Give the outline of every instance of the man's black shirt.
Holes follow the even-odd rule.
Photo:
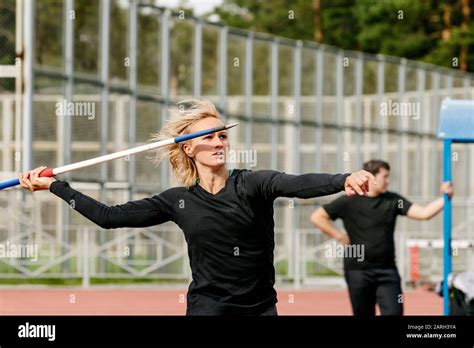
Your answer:
[[[348,270],[382,268],[396,268],[395,255],[394,234],[396,219],[398,215],[406,215],[412,203],[403,197],[393,192],[386,192],[375,197],[361,196],[342,196],[330,203],[323,206],[331,219],[334,220],[341,218],[350,240],[351,246],[364,246],[364,256],[363,260],[357,255],[347,255],[344,259],[344,269]]]

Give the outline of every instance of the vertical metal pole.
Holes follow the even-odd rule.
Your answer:
[[[399,103],[403,102],[405,98],[405,94],[406,68],[406,59],[402,58],[399,65],[398,74],[398,101]],[[401,168],[404,167],[403,160],[404,159],[403,155],[404,151],[397,151],[397,167],[399,172],[398,179],[398,190],[403,190],[404,178],[408,175],[407,171]],[[404,140],[405,135],[401,134],[398,137],[398,149],[404,149]],[[403,131],[403,117],[398,116],[398,120],[397,125],[399,131]]]
[[[432,92],[432,86],[427,86],[425,81],[425,88],[426,92],[424,96],[425,100],[423,100],[425,108],[424,112],[426,115],[421,114],[422,122],[422,131],[427,134],[433,130],[431,123],[431,117],[427,117],[427,115],[432,115],[433,113],[432,108],[433,106],[431,98]],[[422,167],[425,168],[428,173],[430,173],[433,162],[431,159],[432,144],[437,144],[439,141],[424,137],[422,141],[423,142],[422,155]],[[433,181],[436,179],[430,175],[429,177],[423,180],[422,187],[423,187],[422,194],[423,197],[430,197],[431,193],[431,184],[430,180]],[[423,68],[425,75],[430,74],[429,70]]]
[[[471,144],[465,144],[465,159],[464,163],[465,167],[465,185],[464,192],[466,200],[469,196],[470,198],[471,182],[471,176],[470,172],[471,166]],[[464,89],[463,96],[464,99],[469,99],[470,81],[470,76],[465,76],[463,80],[463,85]]]
[[[2,108],[2,112],[3,120],[2,118],[3,155],[3,166],[2,164],[3,171],[8,172],[13,171],[12,165],[12,151],[11,144],[14,119],[14,107],[18,105],[13,103],[13,99],[8,98],[3,99]],[[16,229],[15,225],[18,224],[12,219],[7,219],[4,224],[8,232],[7,235],[7,240],[10,240],[16,233]],[[10,202],[9,207],[15,211],[19,211],[14,208],[17,208],[15,203],[10,206],[11,203],[18,201],[15,198],[16,192],[9,192],[5,198]]]
[[[193,66],[194,68],[193,85],[194,97],[198,99],[201,97],[201,86],[202,64],[202,24],[200,19],[198,19],[195,24],[194,29],[194,62]]]
[[[343,93],[343,55],[343,51],[339,51],[336,57],[336,110],[337,128],[336,132],[337,149],[335,154],[337,159],[336,164],[336,170],[338,173],[342,173],[343,163],[343,153],[342,148],[343,130],[344,110],[343,106],[344,102]]]
[[[297,40],[294,52],[294,81],[293,85],[294,89],[294,130],[293,159],[293,174],[300,174],[300,157],[301,155],[299,150],[301,143],[301,67],[302,41]],[[295,204],[294,209],[295,218],[293,218],[294,234],[295,237],[293,245],[294,257],[294,286],[298,289],[301,284],[301,264],[302,260],[300,257],[300,228],[299,219],[300,209],[299,204]]]
[[[449,315],[450,311],[449,306],[449,298],[448,277],[452,270],[451,248],[452,208],[451,201],[446,193],[444,195],[444,207],[443,211],[444,227],[444,249],[443,288],[443,301],[444,315]],[[443,181],[448,182],[452,181],[451,168],[452,165],[451,160],[451,147],[452,141],[449,139],[445,139],[443,145]]]
[[[245,126],[245,142],[246,150],[250,151],[251,147],[252,139],[252,106],[253,84],[253,80],[252,76],[253,70],[253,33],[249,33],[246,39],[245,62],[244,80],[245,90],[245,115],[246,119]],[[250,166],[250,163],[246,163],[245,165],[249,170]]]
[[[379,122],[378,123],[379,132],[378,137],[378,157],[382,158],[384,154],[384,145],[383,141],[382,130],[385,124],[386,119],[384,119],[380,113],[382,101],[382,98],[384,93],[385,75],[384,76],[385,68],[385,59],[383,55],[377,55],[378,60],[377,71],[377,79],[376,92],[377,90],[376,103],[377,103],[376,108]]]
[[[287,256],[288,265],[287,269],[288,273],[287,272],[288,277],[294,280],[295,267],[294,264],[295,258],[294,254],[295,246],[295,233],[296,225],[294,220],[296,219],[294,199],[288,199],[288,208],[282,209],[284,214],[283,221],[283,243]],[[294,157],[293,159],[295,139],[294,122],[284,122],[286,123],[282,126],[284,134],[283,139],[283,146],[285,150],[285,156],[282,157],[283,169],[286,173],[294,173]],[[286,95],[283,100],[284,100],[283,110],[285,110],[285,119],[293,121],[294,101],[290,96]],[[290,62],[290,58],[287,56],[287,64],[291,64],[295,62]],[[294,92],[290,92],[291,95]]]
[[[74,0],[65,0],[64,15],[65,35],[64,42],[65,51],[64,49],[65,71],[66,78],[65,89],[65,98],[66,102],[73,102],[73,85],[74,63],[74,19],[73,15],[74,7]],[[67,139],[71,139],[72,133],[72,115],[68,114],[68,108],[65,108],[66,115],[64,121],[64,137]],[[72,150],[71,141],[64,141],[64,152],[63,163],[67,164],[72,162]],[[66,173],[65,177],[69,177]]]
[[[433,100],[432,108],[433,114],[433,119],[439,120],[440,104],[440,94],[439,96],[440,88],[440,73],[438,70],[434,70],[432,78]],[[438,150],[438,142],[434,140],[433,145],[433,166],[431,172],[435,174],[438,170],[438,163],[439,159]],[[438,191],[438,185],[439,177],[435,175],[431,183],[432,184],[431,191],[431,195]],[[435,125],[431,123],[430,128],[434,129]]]
[[[64,45],[64,57],[66,81],[65,80],[64,98],[67,103],[73,102],[73,85],[74,63],[74,0],[66,0],[64,4],[64,14],[63,14],[65,30]],[[70,115],[67,108],[64,109],[65,113],[63,116],[63,140],[63,157],[62,162],[65,164],[72,163],[72,115]],[[71,228],[70,219],[70,209],[63,206],[62,209],[62,224],[63,228],[62,239],[63,245],[62,250],[63,254],[67,252],[67,246],[70,242],[70,234]],[[66,260],[62,265],[62,269],[65,274],[69,272],[70,261]],[[64,180],[71,180],[71,175],[69,173],[64,176]]]
[[[131,93],[129,101],[129,147],[134,147],[136,142],[136,110],[137,88],[137,37],[138,33],[137,16],[137,0],[132,0],[130,4],[129,21],[129,57],[130,61],[129,72],[129,86]],[[129,200],[133,200],[135,191],[136,169],[136,163],[135,156],[130,156],[128,159],[128,188]]]
[[[23,73],[24,89],[23,112],[23,118],[22,122],[23,126],[23,135],[22,173],[32,169],[33,161],[33,155],[32,148],[33,136],[32,132],[33,126],[33,104],[34,82],[34,74],[33,70],[35,46],[35,0],[28,0],[25,5],[24,12],[24,39],[24,54]]]
[[[161,13],[161,91],[164,102],[161,109],[161,120],[163,126],[168,118],[169,94],[169,59],[170,53],[169,48],[169,44],[170,26],[169,28],[170,11],[167,9]],[[168,188],[169,168],[168,160],[161,163],[161,190]]]
[[[299,147],[300,149],[301,127],[301,65],[302,45],[302,41],[297,41],[296,46],[294,50],[294,80],[293,84],[294,90],[294,113],[293,118],[294,122],[294,129],[295,133],[294,137],[293,158],[293,166],[294,174],[300,174],[300,154]]]
[[[465,99],[469,99],[470,91],[470,83],[471,77],[468,75],[464,77],[463,82],[463,98]]]
[[[100,151],[101,155],[107,154],[108,132],[108,114],[109,110],[108,106],[109,88],[108,84],[109,76],[109,43],[110,21],[110,0],[102,0],[101,15],[100,44],[100,80],[103,85],[101,89],[100,114]],[[105,183],[107,180],[107,163],[100,164],[100,200],[104,203],[107,199],[107,192],[105,187]],[[99,244],[102,245],[106,242],[106,231],[101,230],[99,233]],[[106,263],[103,258],[99,258],[99,269],[102,274],[106,271]]]
[[[15,81],[15,136],[15,159],[14,170],[17,174],[21,171],[20,164],[20,158],[17,158],[17,153],[20,153],[21,149],[21,134],[22,130],[21,126],[22,108],[22,93],[23,79],[24,77],[20,66],[17,70],[17,75]],[[24,1],[16,1],[16,14],[15,12],[16,20],[16,39],[15,37],[16,45],[16,52],[17,56],[20,56],[23,49],[24,42],[23,37],[24,30],[23,23],[24,25],[23,16],[25,15],[23,9],[24,5]],[[24,65],[25,62],[20,60],[20,63]],[[34,7],[31,3],[29,7]],[[24,52],[26,57],[26,53],[32,54],[28,52]],[[34,76],[30,76],[30,78],[34,78]]]
[[[362,143],[361,135],[362,123],[362,106],[363,84],[363,55],[359,53],[359,57],[356,59],[355,80],[356,78],[355,95],[355,104],[356,126],[359,129],[356,133],[357,159],[357,166],[362,169],[363,162],[362,149],[361,151]]]
[[[272,121],[271,132],[271,169],[277,170],[278,166],[278,101],[278,64],[279,66],[278,56],[279,44],[276,38],[271,42],[271,65],[270,89],[271,97],[271,117]]]
[[[18,57],[24,52],[24,59],[18,58],[14,61],[17,63],[18,61],[22,64],[18,67],[15,82],[15,108],[14,137],[15,141],[14,148],[15,153],[14,158],[14,172],[19,173],[22,169],[23,162],[21,158],[22,146],[22,133],[24,129],[22,119],[25,114],[22,112],[23,106],[27,99],[28,95],[26,88],[31,88],[34,84],[34,78],[32,68],[29,73],[29,79],[25,85],[25,98],[23,101],[23,84],[26,72],[25,67],[25,57],[30,55],[35,51],[31,47],[24,51],[24,43],[26,40],[26,26],[23,21],[29,19],[24,10],[25,1],[16,1],[16,21],[15,25],[16,29],[16,53]],[[19,204],[22,204],[22,200],[25,195],[24,191],[16,190],[10,193],[11,201],[14,202],[11,207],[15,211],[19,211]],[[20,221],[13,223],[13,220],[9,229],[12,233],[16,233],[20,228]],[[33,13],[28,15],[34,19],[34,5],[30,3],[31,10]],[[29,31],[34,30],[33,19],[30,23]],[[29,35],[33,38],[35,34],[30,32]],[[31,83],[31,87],[27,85]],[[30,100],[32,103],[32,96]]]
[[[423,150],[423,140],[421,135],[422,131],[422,115],[424,115],[424,102],[425,80],[426,74],[424,69],[417,69],[417,80],[418,98],[418,102],[420,106],[419,112],[419,118],[417,121],[417,133],[418,131],[417,140],[417,148],[415,151],[415,172],[421,175],[422,171],[422,162],[421,153]],[[415,186],[415,195],[421,196],[421,183]]]
[[[316,146],[315,171],[319,174],[322,170],[322,124],[323,116],[322,118],[323,110],[323,83],[324,51],[324,47],[320,46],[316,51],[315,60],[316,58],[316,100],[315,115],[317,126],[315,136],[315,142]]]
[[[128,23],[128,42],[129,68],[128,83],[131,92],[129,97],[128,110],[128,142],[130,147],[136,146],[137,136],[137,47],[138,27],[137,20],[138,16],[137,1],[133,0],[130,3]],[[128,200],[134,200],[137,185],[136,180],[136,166],[137,164],[135,156],[130,156],[125,159],[128,161]],[[127,259],[127,263],[133,262],[134,254],[135,256],[134,244],[131,237],[127,240],[130,250],[130,254]],[[105,268],[103,270],[105,273]]]
[[[226,102],[227,92],[227,44],[228,28],[223,26],[220,30],[219,39],[219,85],[218,83],[219,89],[219,105],[224,115],[227,108]]]
[[[100,61],[100,79],[103,85],[101,89],[101,95],[100,108],[101,112],[100,125],[100,150],[101,155],[107,154],[108,132],[108,116],[109,109],[108,105],[109,101],[108,99],[109,95],[108,85],[109,73],[109,42],[110,0],[102,0],[103,8],[101,23],[101,32]],[[102,163],[100,169],[101,199],[105,200],[106,198],[104,185],[107,180],[107,163]]]
[[[447,76],[447,88],[448,96],[451,97],[452,97],[453,93],[453,77],[452,73],[448,73]]]
[[[126,119],[132,117],[128,117],[128,110],[126,105],[130,106],[130,101],[132,96],[124,95],[116,98],[115,103],[115,118],[113,128],[115,138],[113,142],[113,147],[114,151],[126,148],[128,143],[126,138],[125,131],[126,129],[130,131],[129,126],[126,122]],[[124,199],[131,198],[131,191],[129,174],[130,168],[129,169],[130,163],[126,158],[116,162],[113,170],[113,174],[114,180],[123,182],[128,181],[128,189],[127,196],[124,196]]]
[[[86,289],[90,287],[90,276],[89,261],[90,263],[89,256],[89,237],[90,229],[91,228],[87,227],[82,230],[83,242],[82,254],[83,262],[83,270],[82,287]]]
[[[13,119],[13,111],[14,109],[13,104],[13,100],[9,98],[4,98],[2,104],[2,116],[3,114],[2,123],[2,129],[3,147],[2,170],[6,172],[12,171],[11,162],[12,164],[11,147],[11,139]]]

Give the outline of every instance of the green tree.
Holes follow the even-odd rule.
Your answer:
[[[379,53],[416,59],[423,56],[428,53],[434,44],[425,30],[429,12],[429,2],[425,1],[397,0],[371,1],[358,1],[355,7],[355,14],[358,19],[360,29],[357,36],[358,46],[360,50],[371,53]]]
[[[474,55],[469,53],[474,51],[474,29],[470,19],[474,10],[474,1],[470,0],[333,0],[302,0],[292,1],[286,0],[266,1],[244,0],[224,0],[223,4],[215,10],[222,22],[230,26],[263,32],[296,39],[312,40],[347,49],[398,56],[453,68],[453,57],[460,60],[459,68],[463,70],[474,71]],[[294,15],[294,20],[289,15],[291,10]]]
[[[354,0],[335,0],[331,1],[327,0],[322,2],[322,29],[323,38],[322,42],[331,45],[346,49],[354,50],[359,49],[359,45],[356,34],[360,29],[360,24],[356,15],[356,8],[355,6],[358,1]]]
[[[423,60],[433,64],[468,71],[474,71],[474,56],[467,52],[473,52],[474,48],[474,26],[470,19],[472,13],[474,13],[474,3],[467,0],[446,0],[434,2],[432,13],[434,31],[433,35],[436,39],[435,45],[431,51],[423,57]]]
[[[229,26],[262,32],[269,33],[280,36],[302,40],[313,40],[313,17],[308,0],[275,0],[271,1],[257,0],[224,0],[223,5],[215,9],[214,13],[218,15],[221,21]]]
[[[63,39],[62,32],[64,31],[63,24],[63,9],[64,5],[62,0],[45,0],[43,1],[36,1],[36,6],[35,13],[36,17],[35,30],[35,60],[38,64],[56,67],[63,67]]]

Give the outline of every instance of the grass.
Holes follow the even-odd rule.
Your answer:
[[[14,279],[5,279],[0,279],[0,285],[41,285],[64,286],[82,286],[82,278],[36,278]],[[161,285],[166,284],[178,284],[180,283],[187,284],[187,281],[182,281],[175,279],[169,279],[131,278],[90,278],[90,285],[115,284],[157,284]]]
[[[18,279],[0,278],[0,285],[42,285],[65,286],[80,286],[82,283],[82,277],[48,277],[48,273],[61,273],[61,264],[52,267],[49,271],[43,274],[44,278],[26,278]],[[183,280],[171,278],[134,278],[90,277],[90,285],[115,284],[187,284],[188,280]],[[316,264],[309,260],[306,264],[306,276],[340,276],[331,270],[322,266],[317,270]],[[183,266],[184,259],[179,259],[160,269],[161,272],[165,273],[180,274]],[[275,270],[277,275],[288,275],[288,260],[281,260],[275,264]],[[110,274],[116,274],[118,275],[125,271],[118,266],[106,261],[106,272]],[[19,274],[16,270],[4,263],[0,263],[0,273],[15,274]],[[70,259],[70,269],[75,270],[78,260],[76,257]],[[145,256],[137,257],[133,260],[143,261],[147,260]],[[147,266],[131,266],[138,270],[145,268]],[[94,265],[98,265],[98,259],[96,258],[91,261]],[[39,266],[33,265],[29,269],[34,270]],[[292,281],[291,276],[285,280]]]

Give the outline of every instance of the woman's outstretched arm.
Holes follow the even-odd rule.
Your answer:
[[[70,207],[77,211],[82,215],[96,224],[103,228],[108,229],[124,227],[145,227],[157,225],[171,220],[171,206],[159,195],[139,200],[128,202],[120,205],[108,206],[70,187],[68,183],[63,181],[54,181],[50,187],[50,191],[68,203]]]
[[[120,205],[108,206],[70,187],[67,182],[55,180],[51,178],[42,178],[37,176],[43,167],[39,168],[20,176],[20,182],[23,187],[34,191],[48,189],[54,194],[68,203],[70,207],[99,226],[108,229],[124,227],[147,227],[163,223],[172,220],[172,200],[164,198],[171,195],[162,194],[140,200],[128,202]]]
[[[368,193],[368,183],[371,179],[375,184],[375,179],[372,174],[363,170],[349,174],[323,174],[313,173],[298,175],[293,175],[271,170],[259,170],[261,171],[250,172],[247,177],[247,181],[250,191],[269,199],[280,197],[312,198],[337,193],[344,190],[349,196],[358,194],[361,195]]]

